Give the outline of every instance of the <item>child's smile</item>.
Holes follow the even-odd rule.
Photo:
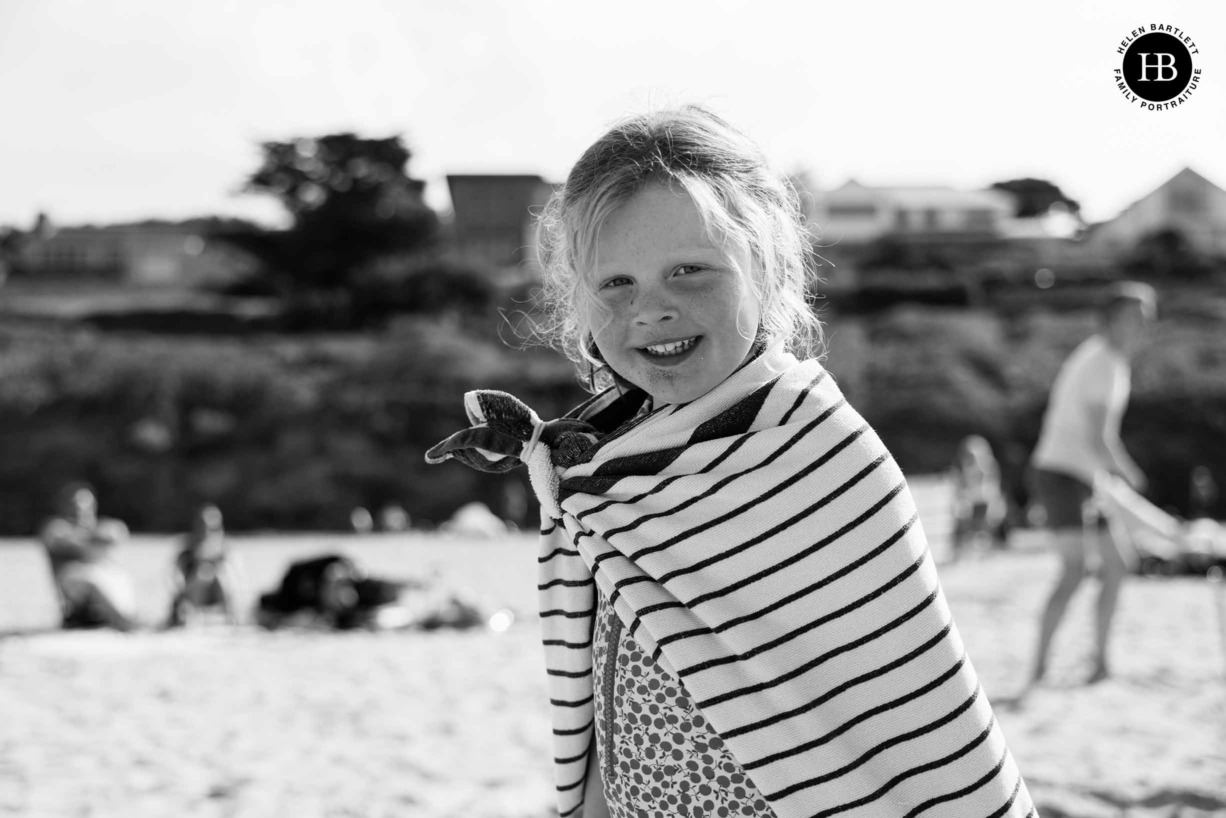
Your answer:
[[[675,366],[688,359],[701,340],[701,336],[695,336],[690,338],[657,344],[643,348],[639,351],[648,359],[661,366]]]
[[[645,347],[643,351],[651,357],[674,357],[689,351],[697,344],[701,337],[700,335],[692,338]]]
[[[602,357],[619,376],[650,393],[656,403],[687,403],[707,393],[734,372],[750,353],[759,323],[759,303],[748,283],[753,258],[746,248],[725,248],[710,237],[696,206],[688,193],[655,184],[639,192],[605,221],[597,245],[596,290],[606,312],[593,334]]]

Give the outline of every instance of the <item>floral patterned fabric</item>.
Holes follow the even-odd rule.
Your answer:
[[[595,717],[599,761],[605,794],[612,818],[673,818],[727,818],[753,816],[775,818],[773,812],[754,784],[694,706],[682,685],[658,666],[630,636],[604,595],[600,593],[593,645],[597,704]]]

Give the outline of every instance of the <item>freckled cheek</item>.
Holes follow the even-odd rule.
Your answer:
[[[615,311],[611,311],[605,315],[592,331],[593,336],[600,347],[611,350],[619,349],[625,344],[629,322]]]
[[[704,324],[714,329],[732,328],[743,325],[754,317],[754,312],[745,301],[748,296],[739,292],[724,291],[704,294],[694,300],[691,306],[691,315],[702,320]]]
[[[627,323],[633,310],[632,298],[627,297],[612,297],[604,300],[597,312],[593,317],[595,326],[607,325],[614,326]]]

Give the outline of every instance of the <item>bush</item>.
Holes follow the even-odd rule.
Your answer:
[[[461,467],[426,467],[424,450],[468,423],[462,404],[463,392],[476,387],[502,388],[520,395],[543,416],[557,416],[583,398],[566,361],[545,350],[518,352],[498,343],[471,339],[446,320],[408,322],[379,337],[353,335],[232,338],[165,338],[53,331],[0,334],[0,451],[0,534],[31,535],[51,509],[56,491],[69,480],[84,479],[96,485],[105,513],[122,518],[136,530],[181,531],[195,505],[208,501],[221,505],[230,528],[344,529],[354,506],[404,505],[415,519],[442,520],[463,503],[475,498],[516,517],[515,522],[535,526],[534,509],[510,500],[524,491],[522,474],[489,477]]]
[[[190,510],[202,501],[219,503],[231,528],[345,528],[354,506],[403,505],[415,520],[443,521],[462,503],[478,499],[521,524],[534,525],[535,502],[524,508],[525,474],[483,475],[454,464],[427,468],[422,457],[428,447],[467,424],[461,397],[470,388],[500,388],[518,394],[543,417],[556,417],[583,399],[569,362],[544,348],[517,351],[494,339],[488,326],[475,334],[459,318],[401,318],[378,336],[351,334],[196,338],[0,327],[0,526],[2,535],[33,534],[62,484],[80,478],[97,485],[104,513],[124,518],[135,530],[183,530]],[[988,438],[1002,463],[1007,486],[1019,504],[1024,501],[1023,468],[1035,443],[1052,380],[1068,353],[1096,328],[1092,311],[1028,312],[1004,316],[985,311],[911,305],[845,322],[833,315],[830,368],[909,474],[944,471],[962,437],[976,432]],[[1189,471],[1198,464],[1210,466],[1219,485],[1226,484],[1226,350],[1221,343],[1226,303],[1203,296],[1166,299],[1156,338],[1134,363],[1134,392],[1123,430],[1124,441],[1151,479],[1150,499],[1186,513]],[[1225,497],[1214,512],[1226,517]]]
[[[854,403],[884,439],[905,472],[922,473],[946,470],[959,439],[971,433],[988,438],[1002,464],[1006,488],[1018,506],[1026,501],[1025,467],[1037,440],[1052,381],[1067,355],[1096,329],[1093,312],[1033,313],[1005,319],[986,312],[910,307],[867,319],[869,352]],[[1126,445],[1150,479],[1149,499],[1186,515],[1189,509],[1188,482],[1193,466],[1207,465],[1220,486],[1226,481],[1226,350],[1221,346],[1222,321],[1208,318],[1197,321],[1178,314],[1160,323],[1155,339],[1133,364],[1134,391],[1121,433]],[[1226,505],[1221,497],[1215,514],[1226,518]]]
[[[1003,377],[1005,349],[1001,328],[991,319],[962,310],[909,307],[891,311],[869,322],[869,357],[865,396],[858,408],[877,430],[906,470],[928,472],[945,470],[951,461],[953,447],[965,434],[978,433],[990,438],[999,437],[1007,416],[1008,386]]]
[[[385,259],[369,266],[356,278],[353,291],[355,307],[362,318],[372,321],[381,321],[394,314],[431,315],[450,315],[472,319],[489,319],[498,296],[497,291],[488,274],[474,268],[449,259],[432,256],[414,256]]]
[[[1173,279],[1192,281],[1203,281],[1226,268],[1226,260],[1203,253],[1179,229],[1168,227],[1153,231],[1141,237],[1123,262],[1123,270],[1131,277],[1154,281],[1167,281]]]
[[[905,305],[951,306],[964,307],[972,303],[972,289],[967,283],[946,275],[938,276],[929,275],[912,277],[875,277],[831,298],[831,304],[844,314],[875,314]]]

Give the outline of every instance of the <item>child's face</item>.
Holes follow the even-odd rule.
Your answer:
[[[597,244],[597,268],[592,275],[597,296],[607,311],[607,322],[594,328],[594,339],[605,362],[624,379],[648,392],[656,403],[688,403],[704,395],[732,374],[748,357],[759,325],[760,305],[749,284],[753,261],[747,248],[733,253],[733,258],[708,236],[700,214],[688,193],[653,184],[642,190],[609,217],[602,227]]]

